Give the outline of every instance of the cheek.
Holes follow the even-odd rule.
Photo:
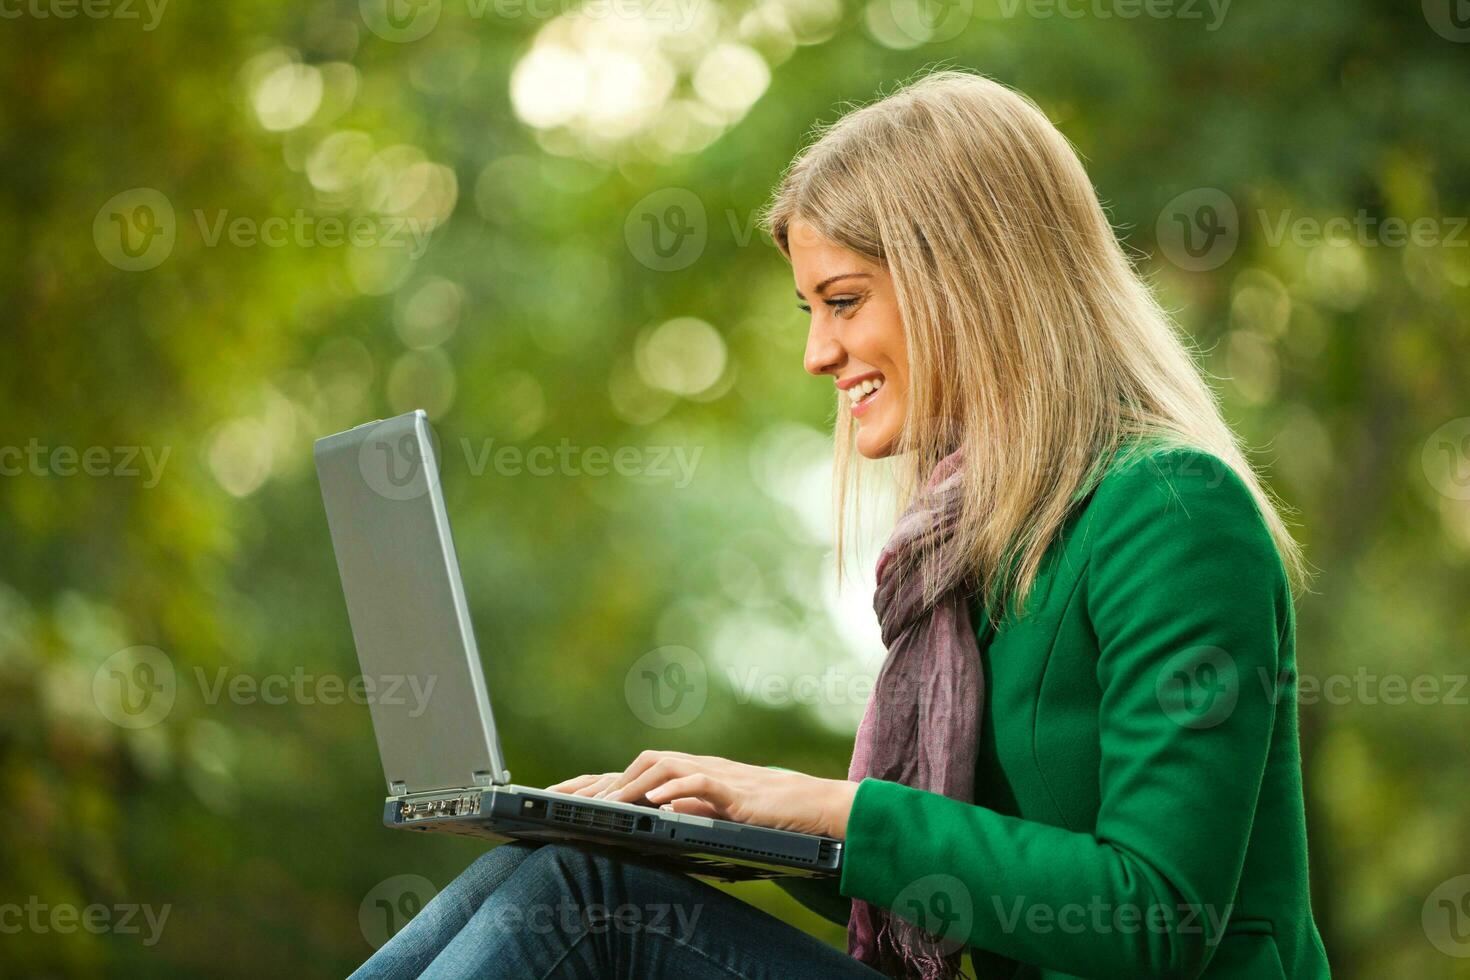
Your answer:
[[[856,324],[850,332],[850,349],[865,361],[882,370],[887,375],[893,367],[906,368],[907,364],[906,338],[900,321],[889,312],[876,310]]]
[[[907,345],[902,320],[895,305],[891,302],[879,303],[874,311],[871,329],[872,340],[883,361],[889,365],[901,369],[900,374],[906,374],[907,360]]]
[[[901,387],[906,385],[908,374],[908,363],[906,339],[901,325],[896,319],[882,325],[881,329],[875,333],[874,342],[875,364],[890,381]]]

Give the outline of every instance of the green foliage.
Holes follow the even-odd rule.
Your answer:
[[[375,885],[410,872],[443,886],[481,849],[472,842],[388,833],[377,823],[383,791],[367,711],[322,686],[357,670],[310,456],[314,437],[424,404],[434,413],[467,588],[516,781],[532,784],[623,765],[641,747],[679,747],[834,776],[844,772],[859,700],[809,707],[751,693],[744,677],[872,670],[876,649],[861,594],[833,597],[821,467],[831,392],[800,373],[804,333],[781,258],[752,220],[809,127],[937,62],[978,69],[1030,93],[1076,144],[1125,239],[1200,348],[1230,415],[1287,504],[1320,577],[1299,605],[1302,671],[1323,686],[1302,708],[1317,909],[1340,977],[1469,975],[1430,940],[1420,914],[1436,885],[1470,869],[1463,679],[1470,523],[1451,422],[1465,416],[1470,325],[1470,119],[1461,106],[1470,49],[1435,29],[1417,4],[1228,5],[1222,20],[1098,15],[1099,6],[965,0],[924,21],[915,0],[838,8],[835,0],[689,7],[715,33],[674,32],[665,53],[740,40],[770,66],[760,98],[713,122],[688,107],[760,76],[738,57],[702,83],[669,54],[687,113],[664,129],[527,125],[527,113],[555,111],[578,82],[569,72],[518,75],[574,9],[448,0],[427,36],[398,43],[372,31],[358,2],[167,4],[157,21],[37,15],[30,0],[0,26],[0,291],[8,305],[0,350],[0,447],[38,448],[0,482],[0,787],[9,821],[0,842],[0,903],[170,907],[161,936],[53,928],[0,934],[4,973],[48,975],[344,974],[372,951],[359,914]],[[651,648],[674,644],[698,650],[709,671],[707,705],[688,726],[663,731],[641,722],[623,689],[631,665]],[[1211,269],[1170,262],[1171,201],[1215,187],[1238,209],[1239,246]],[[137,729],[108,720],[109,663],[136,679],[138,646],[161,650],[177,687],[167,716]],[[637,244],[642,200],[686,190],[703,210],[704,249],[677,269]],[[155,267],[127,272],[113,221],[142,219],[115,195],[151,187],[173,207],[175,243]],[[637,476],[589,475],[588,447],[639,450]],[[841,938],[765,884],[736,891],[834,940]],[[1382,677],[1435,678],[1444,697],[1394,704]],[[1349,242],[1314,243],[1303,232],[1339,216],[1373,229]],[[1440,240],[1393,244],[1386,217],[1429,219]],[[544,477],[526,471],[532,449],[568,446],[578,461]],[[615,51],[629,18],[592,19],[589,49]],[[328,218],[372,229],[367,247],[331,242]],[[696,461],[687,480],[653,471],[661,449]],[[385,227],[396,217],[428,236],[421,255]],[[89,477],[55,447],[103,448]],[[262,697],[274,677],[291,685],[283,704]],[[617,94],[615,72],[592,87]]]

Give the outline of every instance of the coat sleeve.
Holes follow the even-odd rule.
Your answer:
[[[1096,681],[1100,694],[1100,807],[1094,828],[1080,832],[1007,815],[892,783],[867,779],[859,788],[851,815],[840,888],[845,895],[865,899],[983,950],[1064,973],[1100,977],[1196,977],[1208,964],[1228,918],[1241,873],[1275,720],[1274,687],[1259,678],[1275,678],[1291,602],[1282,561],[1251,494],[1233,471],[1208,454],[1169,449],[1112,473],[1100,484],[1088,515],[1089,559],[1074,602],[1083,602],[1097,639]]]

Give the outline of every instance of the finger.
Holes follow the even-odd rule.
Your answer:
[[[729,788],[723,783],[703,773],[692,773],[669,781],[645,791],[645,797],[652,803],[660,805],[676,799],[691,798],[704,802],[721,815],[727,813],[732,800]]]
[[[723,814],[705,801],[690,797],[686,797],[673,800],[668,803],[662,805],[661,809],[670,810],[680,813],[712,818],[721,818]]]
[[[619,773],[607,773],[602,775],[593,782],[575,791],[575,795],[590,797],[597,797],[618,777]]]
[[[637,802],[645,799],[647,791],[670,781],[675,778],[697,771],[695,763],[690,759],[670,756],[662,759],[646,770],[635,779],[618,788],[611,789],[605,793],[603,798],[621,802]]]
[[[548,791],[555,792],[570,793],[584,786],[603,778],[605,774],[584,774],[547,787]]]
[[[650,769],[666,759],[684,757],[682,753],[677,753],[655,750],[644,750],[633,761],[605,792],[605,797],[624,788],[635,780],[641,777]]]

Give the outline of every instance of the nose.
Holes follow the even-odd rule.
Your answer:
[[[804,355],[804,369],[812,375],[835,374],[845,360],[845,352],[830,325],[824,325],[824,318],[819,315],[813,315]]]

